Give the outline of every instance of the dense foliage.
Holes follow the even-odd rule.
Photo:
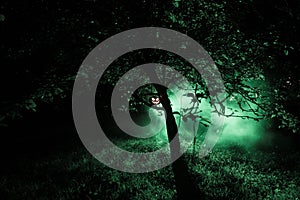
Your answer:
[[[272,118],[276,127],[281,128],[286,128],[294,132],[298,132],[299,122],[299,73],[297,57],[299,53],[299,42],[297,38],[299,19],[298,6],[296,1],[240,1],[183,1],[173,0],[162,3],[157,1],[126,2],[126,4],[116,1],[108,2],[88,1],[78,2],[71,5],[61,2],[34,1],[29,4],[11,1],[4,3],[1,8],[1,17],[0,26],[2,26],[1,38],[6,38],[1,47],[1,65],[6,66],[3,72],[10,80],[2,79],[1,118],[1,126],[8,125],[12,119],[21,117],[27,111],[38,111],[38,105],[43,102],[59,104],[66,97],[70,97],[72,85],[77,70],[84,58],[91,49],[106,38],[121,31],[136,27],[155,26],[170,28],[186,34],[198,41],[209,53],[216,63],[223,77],[227,91],[227,100],[234,101],[243,113],[230,112],[226,115],[258,119],[267,118]],[[15,83],[7,87],[7,81]],[[123,68],[127,63],[122,63]]]

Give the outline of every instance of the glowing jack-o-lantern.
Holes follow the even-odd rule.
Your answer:
[[[158,97],[151,97],[150,100],[151,104],[156,105],[160,103],[160,98]]]

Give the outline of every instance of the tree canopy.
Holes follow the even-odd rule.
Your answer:
[[[125,30],[138,27],[152,26],[170,28],[188,35],[196,40],[206,49],[217,65],[225,84],[228,104],[226,116],[233,117],[251,118],[255,120],[266,119],[273,119],[275,128],[283,128],[292,132],[299,132],[299,63],[297,57],[299,53],[299,18],[299,2],[292,0],[272,1],[190,1],[170,0],[165,2],[157,1],[130,1],[125,3],[118,1],[87,1],[70,4],[59,2],[37,1],[28,4],[11,1],[5,2],[1,8],[1,38],[5,39],[1,46],[1,66],[5,66],[3,73],[8,79],[3,78],[1,84],[2,95],[0,124],[5,127],[13,120],[21,117],[28,111],[39,112],[39,105],[45,102],[58,105],[62,102],[69,101],[76,72],[82,61],[89,51],[106,38]],[[195,95],[199,95],[203,98],[207,98],[203,83],[186,62],[166,52],[152,52],[153,59],[181,70],[186,77],[194,83]],[[106,84],[112,84],[132,65],[150,60],[145,52],[139,51],[120,59],[113,64],[118,69],[106,74]]]

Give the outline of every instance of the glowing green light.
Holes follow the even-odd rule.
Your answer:
[[[172,105],[172,108],[177,125],[180,129],[179,135],[181,139],[191,138],[196,134],[199,136],[205,136],[207,129],[203,124],[199,123],[201,119],[199,117],[200,115],[203,118],[210,120],[211,116],[212,108],[210,104],[207,99],[202,99],[200,103],[195,104],[193,97],[194,91],[186,89],[185,90],[181,89],[174,87],[176,88],[172,88],[168,91],[168,95]],[[251,145],[261,138],[262,135],[265,131],[266,121],[259,121],[259,122],[249,119],[244,119],[237,117],[230,117],[225,120],[224,127],[218,142],[221,143],[238,143],[246,146]],[[238,113],[243,114],[242,109],[237,105],[238,96],[233,96],[229,98],[226,107],[226,113],[229,113],[233,110]],[[168,143],[168,139],[165,125],[161,130],[155,137],[158,144],[163,144]],[[158,118],[165,124],[165,118],[164,111],[151,108],[150,107],[149,111],[155,114],[151,116],[154,116]],[[188,114],[192,108],[194,113],[199,118],[193,120]],[[157,107],[162,108],[162,104],[158,104]],[[248,102],[252,106],[256,106],[249,102]]]

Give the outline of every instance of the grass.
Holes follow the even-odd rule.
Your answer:
[[[168,167],[152,172],[141,174],[136,174],[126,173],[110,169],[96,160],[81,146],[71,151],[63,151],[54,153],[41,158],[31,158],[28,156],[18,160],[11,166],[6,167],[0,179],[1,193],[1,199],[109,199],[130,199],[134,200],[143,199],[147,200],[156,199],[172,199],[176,194],[172,170]],[[207,199],[299,199],[300,195],[300,152],[262,151],[255,149],[247,149],[236,144],[218,144],[209,155],[201,159],[195,158],[192,164],[192,153],[190,148],[184,157],[188,161],[190,173],[195,183],[207,195]],[[151,142],[140,145],[137,140],[118,140],[118,144],[128,149],[133,148],[137,151],[139,147],[143,150],[153,148],[153,143]]]

